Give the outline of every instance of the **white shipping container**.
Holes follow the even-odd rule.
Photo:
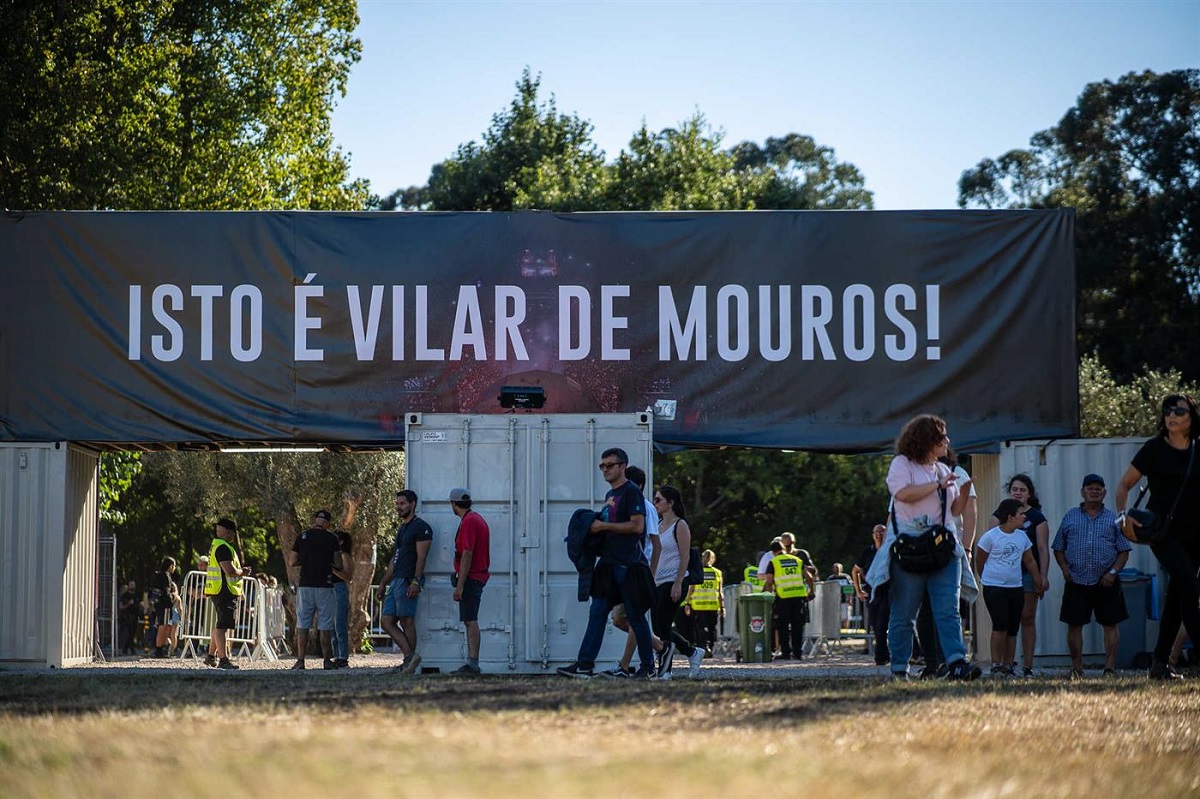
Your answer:
[[[90,662],[95,650],[95,617],[97,597],[98,517],[98,456],[92,451],[62,442],[42,443],[0,444],[0,663],[57,667]]]
[[[406,413],[406,485],[420,496],[418,514],[433,527],[434,536],[425,571],[426,581],[416,616],[423,668],[454,669],[466,660],[465,637],[450,583],[458,521],[448,500],[450,489],[463,486],[471,492],[473,505],[490,527],[490,578],[483,593],[479,621],[481,632],[480,660],[484,672],[537,673],[575,660],[587,623],[589,603],[578,601],[578,573],[567,556],[565,540],[569,518],[577,508],[600,509],[608,487],[597,468],[602,451],[617,446],[627,451],[631,463],[644,469],[652,486],[652,413],[585,415],[494,414],[476,415]],[[624,649],[625,634],[609,625],[597,664],[601,669],[616,662]]]

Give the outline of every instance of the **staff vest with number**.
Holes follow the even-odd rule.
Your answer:
[[[240,570],[240,562],[235,548],[227,542],[216,537],[210,550],[205,585],[205,595],[211,596],[219,594],[221,590],[223,572],[216,555],[218,548],[222,546],[227,546],[232,554],[232,564],[235,570]],[[242,578],[225,575],[225,582],[233,595],[238,596],[242,595]]]
[[[793,555],[781,554],[772,558],[775,592],[778,597],[783,599],[807,596],[808,592],[807,585],[804,579],[803,560]]]
[[[722,589],[723,577],[722,572],[714,567],[705,567],[703,571],[705,581],[693,587],[690,603],[693,610],[700,611],[716,611],[720,609],[720,593]]]
[[[758,570],[756,565],[748,565],[744,571],[744,582],[748,583],[755,591],[761,591],[765,585],[764,581],[758,578]]]

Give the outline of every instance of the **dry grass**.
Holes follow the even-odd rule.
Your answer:
[[[672,796],[762,797],[794,795],[856,797],[1197,797],[1200,790],[1200,683],[1150,684],[1143,677],[1073,684],[1051,679],[1010,683],[888,685],[864,679],[739,679],[651,684],[571,681],[552,677],[401,678],[366,669],[327,675],[204,672],[0,675],[0,796],[11,797],[314,796],[640,797],[666,794]]]

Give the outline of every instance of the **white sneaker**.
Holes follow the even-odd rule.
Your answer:
[[[656,679],[660,681],[672,681],[672,672],[669,670],[658,675]]]
[[[692,655],[688,657],[689,669],[689,677],[694,679],[699,677],[701,663],[704,658],[705,653],[703,648],[696,647]]]

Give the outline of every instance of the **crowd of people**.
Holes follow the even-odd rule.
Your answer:
[[[848,575],[838,563],[826,580],[843,583],[841,622],[847,624],[851,595],[861,600],[876,660],[896,680],[908,680],[915,648],[925,661],[921,676],[973,681],[983,670],[968,659],[964,625],[979,594],[991,621],[991,676],[1034,676],[1037,607],[1048,591],[1053,563],[1064,580],[1059,619],[1066,626],[1072,678],[1081,678],[1083,629],[1094,618],[1103,629],[1104,675],[1115,674],[1121,622],[1128,618],[1120,577],[1135,543],[1148,544],[1167,576],[1165,607],[1148,675],[1155,679],[1178,679],[1175,663],[1183,642],[1200,634],[1200,465],[1194,464],[1200,416],[1193,398],[1174,394],[1164,398],[1158,433],[1143,445],[1116,486],[1115,511],[1104,505],[1108,495],[1104,476],[1093,473],[1082,478],[1079,503],[1063,516],[1053,537],[1033,480],[1026,473],[1011,476],[990,528],[977,537],[977,499],[970,476],[955,462],[945,421],[935,415],[918,415],[901,429],[886,480],[892,503]],[[693,678],[714,650],[725,613],[724,576],[711,549],[701,553],[702,575],[688,574],[694,536],[679,489],[660,484],[646,501],[646,476],[620,448],[605,450],[598,465],[609,488],[600,512],[580,511],[573,522],[574,555],[590,606],[575,662],[556,670],[561,676],[671,680],[676,654],[685,659]],[[349,533],[331,530],[332,514],[319,510],[286,557],[299,574],[295,605],[296,669],[305,669],[310,646],[319,647],[326,670],[349,666],[349,583],[355,570]],[[381,626],[404,656],[398,672],[414,673],[421,664],[416,622],[434,530],[417,514],[418,494],[408,488],[396,493],[397,524],[392,555],[377,589],[383,600]],[[811,555],[786,531],[741,576],[754,588],[772,593],[776,658],[803,659],[808,608],[819,575]],[[490,569],[490,531],[465,488],[454,488],[448,500],[457,518],[452,595],[465,633],[466,657],[458,673],[480,673],[479,609]],[[204,592],[216,615],[206,664],[234,670],[226,640],[249,568],[240,564],[236,522],[219,520],[208,556],[197,566],[205,571]],[[119,597],[120,652],[135,652],[139,616],[152,619],[154,654],[165,657],[175,650],[182,603],[174,558],[164,558],[145,603],[130,580]],[[596,661],[609,622],[626,633],[625,653],[611,669],[599,670]],[[1129,493],[1145,477],[1150,494],[1147,514],[1129,506]]]

